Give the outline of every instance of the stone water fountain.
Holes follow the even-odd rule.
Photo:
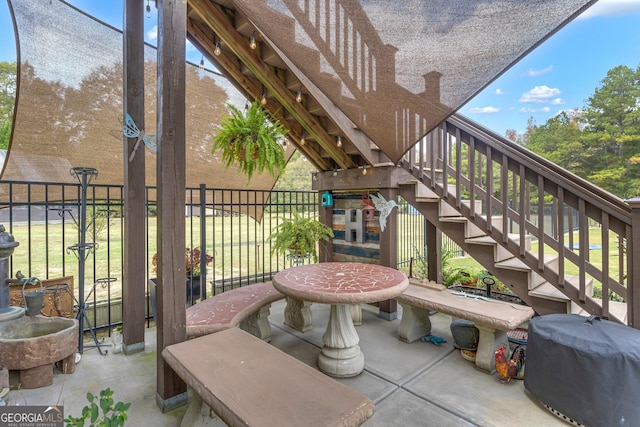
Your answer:
[[[23,286],[35,278],[8,278],[8,261],[14,250],[19,245],[10,233],[7,233],[4,226],[0,224],[0,367],[19,372],[20,388],[37,388],[53,384],[54,365],[63,372],[69,374],[75,371],[75,356],[78,340],[78,320],[60,317],[46,317],[38,315],[39,310],[34,308],[30,309],[32,315],[26,317],[24,308],[9,305],[9,289],[11,284],[18,284]],[[28,300],[23,294],[24,302],[28,304]]]

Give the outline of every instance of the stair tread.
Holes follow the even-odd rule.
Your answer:
[[[528,292],[529,295],[532,296],[559,301],[570,301],[570,298],[565,295],[558,289],[549,282],[546,281],[544,282]]]

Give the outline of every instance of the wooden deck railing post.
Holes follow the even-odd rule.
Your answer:
[[[626,252],[628,277],[627,285],[628,295],[628,325],[640,330],[640,262],[634,262],[634,259],[638,257],[634,255],[634,250],[640,252],[640,248],[634,248],[634,242],[640,242],[640,196],[626,201],[632,209],[632,226],[630,238],[627,238],[627,254]]]

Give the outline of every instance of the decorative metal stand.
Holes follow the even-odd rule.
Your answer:
[[[87,219],[87,187],[98,175],[97,169],[86,167],[75,167],[70,170],[70,174],[76,178],[80,184],[81,188],[80,210],[76,219],[70,209],[59,209],[59,215],[63,216],[68,213],[78,228],[79,232],[79,241],[77,244],[67,247],[67,253],[73,252],[78,260],[78,298],[73,297],[77,305],[77,317],[80,329],[78,347],[78,352],[83,353],[84,346],[83,339],[83,333],[85,322],[89,329],[96,347],[102,355],[106,355],[107,351],[102,351],[99,346],[103,345],[103,339],[98,339],[95,332],[95,328],[87,317],[86,314],[87,301],[98,283],[104,286],[116,279],[114,278],[99,279],[93,285],[91,290],[87,296],[84,296],[85,274],[85,266],[86,260],[90,254],[98,248],[98,244],[94,242],[86,242],[86,232],[92,224],[96,217],[95,213],[88,222]]]

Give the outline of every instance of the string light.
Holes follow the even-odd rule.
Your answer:
[[[203,56],[202,57],[202,58],[199,65],[199,67],[202,71],[205,67],[205,64]]]
[[[299,104],[302,100],[302,97],[301,90],[298,90],[296,97],[296,100]]]
[[[337,137],[337,142],[336,144],[338,148],[341,148],[342,146],[342,142],[341,137],[339,134]]]
[[[317,172],[313,172],[315,173],[312,173],[312,177],[313,181],[317,181],[318,177],[318,176]]]
[[[256,40],[255,37],[255,32],[251,35],[249,46],[252,50],[255,50],[257,46]]]
[[[220,41],[217,41],[215,46],[214,53],[215,56],[219,56],[221,54],[221,50]]]
[[[146,11],[146,17],[149,18],[151,17],[151,8],[149,2],[151,0],[147,0]]]
[[[266,92],[263,92],[263,94],[260,102],[262,106],[266,105],[267,101],[267,97]]]
[[[305,131],[303,130],[301,135],[300,142],[301,145],[305,145],[306,142],[305,137]]]
[[[337,175],[337,168],[334,168],[333,173],[333,175],[332,173],[333,177],[336,177]]]
[[[367,173],[367,165],[363,165],[363,168],[362,175],[366,175]]]

